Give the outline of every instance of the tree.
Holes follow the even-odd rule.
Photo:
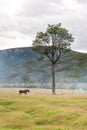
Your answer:
[[[73,35],[68,33],[70,32],[66,29],[61,27],[61,23],[58,24],[50,25],[49,24],[46,31],[44,32],[38,32],[34,41],[33,40],[32,48],[35,52],[36,51],[41,54],[41,58],[40,58],[41,60],[44,56],[48,57],[49,61],[51,62],[52,68],[52,94],[55,94],[55,66],[58,61],[59,61],[60,57],[64,55],[64,54],[70,50],[70,46],[71,44],[74,40],[75,39],[71,36]]]

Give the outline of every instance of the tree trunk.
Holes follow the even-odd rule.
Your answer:
[[[52,94],[55,95],[55,65],[52,65]]]

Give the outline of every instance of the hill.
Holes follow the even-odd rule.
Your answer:
[[[46,58],[42,61],[38,61],[37,58],[39,55],[38,53],[31,51],[33,50],[29,47],[30,48],[15,48],[11,49],[3,50],[0,51],[0,80],[1,86],[2,88],[2,84],[19,84],[20,83],[38,84],[42,86],[43,83],[43,88],[44,87],[47,87],[45,84],[52,84],[51,83],[51,65],[47,58]],[[61,60],[57,63],[56,68],[56,83],[60,85],[62,88],[62,84],[66,84],[66,86],[70,84],[74,84],[70,87],[74,87],[76,83],[77,85],[78,83],[82,84],[87,83],[87,53],[82,53],[73,51],[69,51],[63,58],[59,59]],[[5,85],[3,86],[7,87]],[[10,86],[8,85],[7,85],[8,87]],[[48,85],[48,87],[49,89],[49,85]],[[63,87],[64,89],[64,86]]]

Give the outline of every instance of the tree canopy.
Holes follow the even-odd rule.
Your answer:
[[[55,65],[58,60],[60,57],[61,56],[65,54],[70,48],[71,42],[75,41],[73,40],[75,39],[71,36],[73,35],[68,33],[70,32],[66,29],[61,27],[61,23],[54,25],[48,25],[48,27],[46,31],[44,32],[38,32],[36,36],[36,38],[33,42],[33,50],[38,52],[42,55],[40,56],[45,55],[50,59],[48,60],[52,61],[50,62]]]

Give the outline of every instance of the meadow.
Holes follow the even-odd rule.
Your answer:
[[[87,130],[87,96],[85,92],[83,93],[75,92],[77,93],[63,93],[57,92],[57,94],[56,95],[52,95],[50,90],[44,90],[42,89],[38,91],[32,89],[30,94],[26,95],[18,95],[18,89],[0,89],[0,130]]]

